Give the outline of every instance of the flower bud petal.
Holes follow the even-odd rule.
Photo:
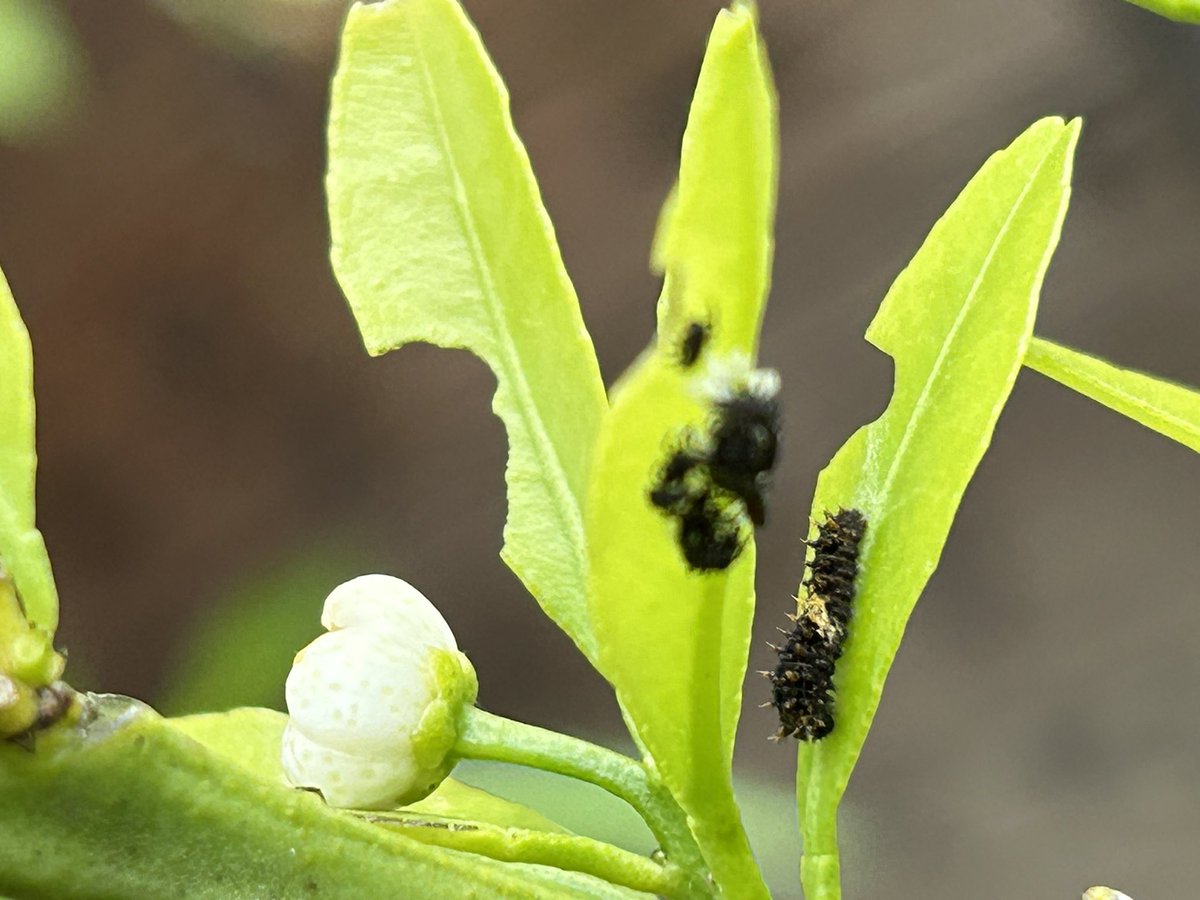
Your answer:
[[[381,575],[361,576],[336,588],[326,600],[321,621],[329,630],[297,654],[285,688],[290,718],[283,740],[282,759],[285,776],[297,787],[317,788],[331,805],[383,809],[422,798],[448,774],[462,709],[474,702],[477,686],[473,669],[458,649],[446,621],[419,591],[399,579]]]
[[[283,768],[295,785],[318,788],[329,805],[341,808],[386,808],[403,803],[413,784],[419,780],[417,762],[399,751],[391,753],[383,763],[370,754],[347,753],[313,741],[289,723],[283,737]]]
[[[453,634],[442,616],[423,594],[402,579],[380,574],[372,574],[357,577],[336,587],[327,597],[321,619],[323,627],[330,631],[361,625],[373,628],[398,628],[402,631],[419,634],[421,640],[430,645],[451,649],[458,649]]]
[[[374,632],[364,628],[345,629],[321,635],[298,654],[286,684],[286,701],[292,724],[312,739],[339,750],[363,749],[384,750],[407,738],[407,732],[415,726],[435,691],[425,648],[396,641],[391,631]]]

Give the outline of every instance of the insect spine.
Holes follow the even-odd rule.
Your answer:
[[[691,368],[698,360],[711,334],[711,327],[708,323],[696,321],[689,323],[684,333],[684,337],[680,346],[680,363],[685,368]]]
[[[773,671],[761,673],[772,681],[772,705],[779,711],[780,727],[774,739],[779,740],[791,736],[810,742],[826,736],[834,727],[833,676],[837,659],[841,656],[855,596],[859,549],[867,524],[865,516],[858,509],[842,509],[836,514],[827,513],[815,539],[806,543],[814,550],[803,584],[806,591],[800,601],[793,627],[780,645],[771,645],[778,655],[778,662]]]

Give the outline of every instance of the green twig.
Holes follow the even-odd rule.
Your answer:
[[[670,862],[686,873],[680,896],[713,896],[713,890],[707,879],[707,867],[689,829],[686,817],[664,786],[639,762],[619,753],[573,737],[504,718],[470,707],[464,717],[455,751],[458,757],[505,762],[540,769],[592,783],[625,801],[643,817]]]
[[[797,773],[798,795],[802,800],[800,811],[800,826],[803,847],[800,865],[800,876],[806,900],[841,900],[840,865],[837,832],[837,802],[830,803],[819,790],[809,791],[814,786],[811,771],[812,756],[811,745],[800,748]]]

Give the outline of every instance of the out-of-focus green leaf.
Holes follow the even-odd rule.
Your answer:
[[[168,714],[216,711],[242,706],[266,706],[283,709],[284,685],[295,654],[322,632],[319,619],[323,598],[337,585],[358,574],[375,570],[360,553],[348,548],[314,546],[261,576],[253,577],[231,590],[220,602],[210,605],[186,635],[186,641],[172,659],[172,670],[165,679],[166,689],[154,706]]]
[[[83,70],[83,54],[65,14],[57,5],[37,0],[0,0],[0,140],[28,140],[60,124],[78,106]]]
[[[507,93],[471,24],[454,0],[386,0],[373,4],[355,4],[349,15],[332,92],[328,186],[335,272],[349,300],[369,351],[377,355],[414,341],[468,349],[488,363],[499,383],[492,407],[506,424],[510,446],[508,465],[509,510],[502,556],[554,621],[594,660],[596,649],[585,601],[585,550],[581,510],[588,460],[606,403],[597,363],[525,153],[511,122]]]
[[[805,845],[802,875],[809,898],[839,897],[835,813],[877,708],[883,686],[913,607],[936,565],[964,490],[987,447],[1029,343],[1043,277],[1058,240],[1069,197],[1071,166],[1080,124],[1049,117],[1034,124],[1010,146],[991,157],[933,229],[915,257],[892,286],[866,336],[895,360],[895,388],[891,403],[879,419],[856,432],[819,476],[812,516],[843,507],[861,509],[869,522],[861,551],[858,594],[844,652],[835,672],[836,725],[830,736],[799,748],[798,797]]]
[[[1127,1],[1172,20],[1193,24],[1200,24],[1200,0],[1129,0]]]
[[[0,271],[0,561],[9,572],[20,596],[28,620],[50,640],[58,623],[58,601],[44,542],[35,525],[34,489],[36,468],[32,355],[29,337],[4,276]]]
[[[1025,357],[1027,366],[1132,419],[1200,453],[1200,390],[1169,382],[1151,375],[1119,367],[1106,361],[1040,338],[1034,338]]]
[[[592,615],[601,646],[600,668],[611,683],[669,789],[692,819],[698,843],[726,896],[762,896],[765,892],[742,833],[731,782],[732,753],[753,610],[754,549],[752,539],[730,568],[702,574],[689,569],[680,551],[675,523],[651,506],[646,495],[674,440],[685,426],[705,427],[710,411],[703,397],[705,383],[717,373],[747,366],[756,348],[769,271],[776,176],[775,96],[751,8],[740,5],[719,15],[709,42],[684,140],[680,180],[662,220],[654,257],[667,273],[657,346],[647,351],[621,380],[598,439],[586,514],[589,543],[589,593]],[[712,335],[695,366],[686,369],[680,362],[680,342],[692,322],[711,324]]]
[[[642,819],[628,804],[601,788],[585,782],[536,769],[486,761],[464,760],[455,767],[456,775],[494,795],[512,797],[573,833],[583,834],[632,851],[647,854],[655,847],[654,838]]]
[[[157,7],[173,17],[197,36],[227,53],[251,60],[261,60],[277,66],[286,57],[315,57],[326,50],[329,35],[344,15],[348,0],[153,0]]]
[[[274,784],[209,750],[140,704],[125,698],[94,696],[88,699],[95,713],[74,726],[61,725],[39,736],[35,754],[12,745],[0,745],[0,820],[10,825],[0,846],[0,892],[23,897],[92,898],[101,885],[104,896],[273,897],[316,895],[351,898],[414,895],[431,898],[494,897],[532,898],[627,897],[629,893],[592,878],[538,866],[511,865],[414,841],[328,807],[314,794]],[[247,740],[262,741],[267,731],[258,728]]]

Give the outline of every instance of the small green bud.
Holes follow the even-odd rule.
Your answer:
[[[62,673],[65,661],[53,648],[51,636],[28,622],[9,574],[0,565],[0,740],[23,733],[39,724],[40,696]]]

